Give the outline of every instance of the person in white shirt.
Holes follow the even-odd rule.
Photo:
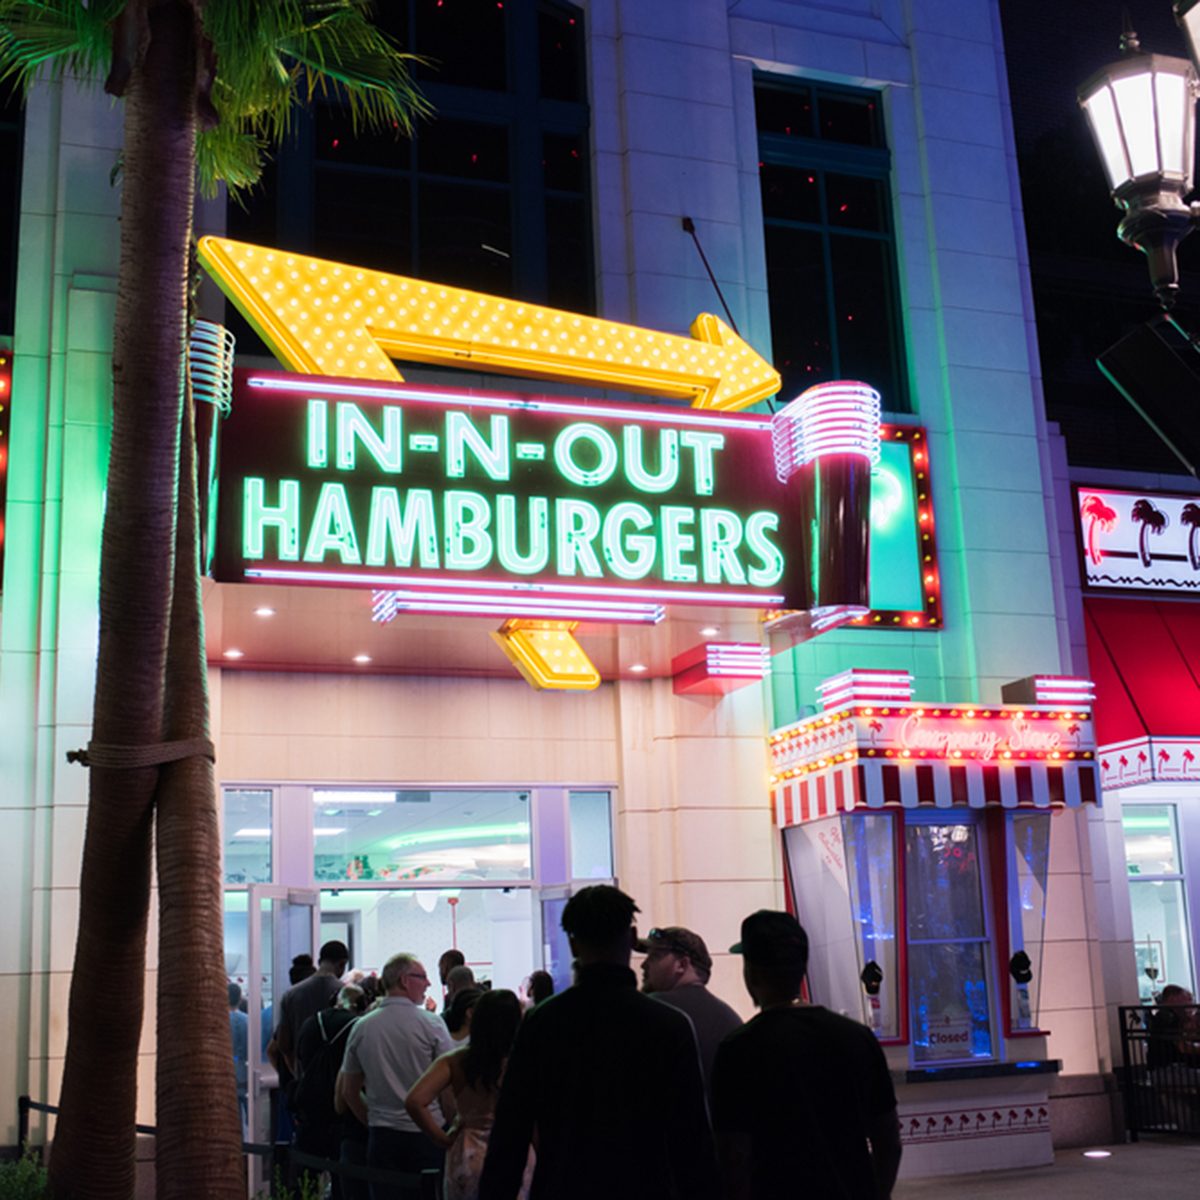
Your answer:
[[[412,1173],[442,1166],[444,1153],[420,1131],[404,1108],[409,1088],[440,1055],[454,1048],[443,1019],[425,1010],[423,1001],[430,982],[423,964],[411,954],[396,954],[385,964],[381,980],[385,995],[375,1008],[358,1021],[351,1032],[337,1083],[337,1107],[350,1110],[368,1127],[367,1166]],[[383,1200],[393,1189],[372,1184],[372,1200]],[[434,1102],[435,1118],[443,1121],[454,1114],[445,1112]]]

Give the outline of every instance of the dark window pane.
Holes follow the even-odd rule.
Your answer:
[[[582,138],[576,135],[548,134],[543,137],[543,181],[546,188],[562,191],[582,192],[584,188],[584,155]]]
[[[884,408],[896,409],[903,402],[896,367],[900,319],[893,306],[893,296],[890,245],[873,239],[841,236],[830,239],[835,301],[836,336],[839,353],[838,370],[841,377],[861,379],[881,392]]]
[[[819,137],[826,140],[865,146],[879,147],[884,145],[877,101],[875,95],[858,95],[847,92],[828,93],[823,91],[818,93]]]
[[[412,274],[410,185],[404,176],[321,169],[316,172],[314,204],[314,254],[338,262],[385,271]]]
[[[394,39],[403,50],[411,52],[413,48],[410,36],[410,7],[409,0],[385,0],[375,4],[371,12],[371,20],[375,25]]]
[[[418,76],[440,83],[503,91],[507,86],[505,20],[506,14],[503,0],[416,0],[415,50],[431,62],[428,66],[418,68]]]
[[[321,104],[316,107],[315,126],[315,156],[318,161],[399,168],[407,168],[410,164],[410,141],[397,127],[391,131],[377,132],[361,129],[355,132],[349,113],[339,106]]]
[[[509,177],[508,130],[502,126],[463,121],[437,119],[421,128],[417,140],[418,167],[422,174],[502,182],[507,182]]]
[[[440,184],[423,184],[419,187],[418,248],[419,277],[491,293],[509,294],[512,288],[510,199],[507,190]]]
[[[546,231],[547,303],[557,308],[586,313],[594,311],[591,262],[590,231],[585,200],[547,197],[545,204]]]
[[[755,98],[758,129],[760,133],[773,133],[796,137],[815,137],[813,100],[811,89],[807,87],[783,88],[759,85],[755,91]]]
[[[230,199],[227,209],[226,227],[229,236],[234,239],[264,246],[277,246],[277,169],[275,161],[264,161],[262,175],[258,183],[250,190]]]
[[[828,219],[831,225],[873,231],[885,231],[886,197],[882,181],[853,176],[831,174],[826,177]]]
[[[584,100],[582,63],[583,25],[579,10],[546,4],[540,7],[538,14],[538,41],[540,80],[540,93],[543,97],[569,101]]]
[[[774,365],[783,377],[780,400],[787,402],[813,383],[832,377],[833,358],[830,344],[825,270],[821,234],[769,225],[765,231]]]
[[[820,173],[813,169],[788,167],[765,163],[760,168],[764,217],[811,223],[820,223]]]

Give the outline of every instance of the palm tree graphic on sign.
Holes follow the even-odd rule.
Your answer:
[[[1151,532],[1161,536],[1168,524],[1168,519],[1165,513],[1155,507],[1150,500],[1143,498],[1137,500],[1132,507],[1131,516],[1132,520],[1141,524],[1141,529],[1139,533],[1138,550],[1143,567],[1150,568],[1152,559],[1149,549],[1148,537]]]
[[[1183,506],[1180,515],[1181,524],[1189,527],[1188,546],[1188,557],[1193,570],[1200,570],[1200,546],[1198,536],[1200,532],[1200,505],[1190,502]]]
[[[1103,532],[1111,532],[1118,520],[1116,511],[1107,505],[1096,495],[1089,495],[1081,502],[1081,515],[1088,523],[1086,539],[1087,545],[1087,556],[1093,565],[1100,565],[1104,553],[1094,544],[1097,527]]]

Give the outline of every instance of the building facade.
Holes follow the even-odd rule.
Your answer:
[[[1045,422],[999,11],[991,0],[845,0],[813,6],[781,0],[654,5],[509,2],[442,28],[439,3],[386,6],[385,19],[406,44],[444,63],[425,83],[439,117],[409,142],[350,138],[335,107],[306,116],[249,206],[200,205],[199,232],[675,335],[710,311],[776,366],[784,385],[764,413],[827,379],[864,379],[882,393],[886,442],[872,490],[872,607],[850,623],[796,644],[747,608],[671,605],[656,626],[585,620],[577,639],[601,676],[592,690],[531,689],[494,643],[495,617],[408,612],[372,623],[369,590],[211,581],[204,591],[214,729],[226,825],[227,970],[251,989],[253,1022],[278,994],[289,956],[320,929],[345,937],[365,968],[406,947],[431,957],[458,943],[479,971],[510,987],[543,961],[566,980],[555,916],[573,886],[612,878],[639,901],[644,925],[689,925],[714,949],[714,990],[749,1014],[731,944],[747,912],[790,905],[820,934],[812,998],[875,1022],[898,1082],[911,1173],[1045,1161],[1053,1145],[1109,1136],[1112,1041],[1097,913],[1097,861],[1088,700],[1001,693],[1014,680],[1079,676],[1054,488],[1056,446]],[[107,446],[119,115],[92,89],[69,80],[34,87],[23,118],[0,657],[4,885],[11,918],[0,941],[0,984],[15,1027],[0,1060],[0,1110],[15,1141],[15,1096],[55,1097],[61,1073],[87,782],[64,752],[88,741],[96,631],[96,580]],[[625,400],[620,383],[537,383],[422,364],[402,366],[408,384]],[[851,668],[909,681],[882,705],[948,723],[937,737],[890,741],[868,692],[817,690]],[[813,809],[794,782],[824,757],[804,758],[804,739],[828,721],[845,721],[843,753],[862,769]],[[768,648],[770,675],[730,690],[688,687],[698,661],[717,679],[706,642]],[[279,366],[213,286],[204,313],[239,333],[239,366],[265,372]],[[148,972],[142,1119],[152,1120],[153,961]],[[1004,722],[1011,763],[981,754],[975,720]],[[866,904],[846,850],[885,866]],[[1033,991],[1010,970],[1019,946],[1035,961]],[[1013,742],[1011,722],[1056,724]],[[873,775],[875,749],[902,755]],[[855,982],[871,962],[884,979]]]

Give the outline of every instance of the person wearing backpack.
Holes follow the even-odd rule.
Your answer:
[[[294,1145],[299,1152],[333,1160],[339,1157],[345,1122],[358,1122],[352,1114],[340,1115],[335,1111],[334,1100],[337,1077],[341,1067],[350,1030],[362,1012],[365,1002],[364,990],[356,985],[346,985],[337,993],[333,1006],[319,1010],[304,1023],[297,1038],[295,1059],[299,1074],[289,1091],[289,1104],[295,1123]],[[343,1200],[345,1194],[338,1176],[333,1176],[332,1200]]]

